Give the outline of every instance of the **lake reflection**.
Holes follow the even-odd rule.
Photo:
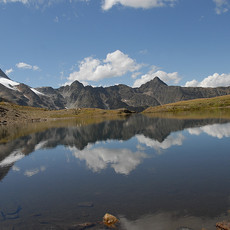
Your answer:
[[[88,229],[106,229],[100,222],[104,214],[108,212],[120,218],[119,229],[135,230],[144,229],[169,229],[176,230],[185,227],[192,229],[215,229],[215,222],[222,220],[228,220],[230,212],[230,157],[229,150],[230,124],[228,119],[207,119],[185,120],[153,118],[137,115],[123,120],[105,121],[97,124],[81,125],[69,125],[41,130],[24,136],[19,137],[0,145],[0,229],[81,229],[79,224],[90,222],[94,224]],[[11,136],[3,127],[0,131],[2,137]]]

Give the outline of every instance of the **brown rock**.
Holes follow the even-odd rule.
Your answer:
[[[110,214],[106,213],[103,218],[103,222],[106,226],[110,227],[115,228],[115,224],[120,221],[114,216]]]
[[[220,222],[216,223],[216,226],[217,230],[230,230],[230,222],[228,222],[222,221],[224,222]]]

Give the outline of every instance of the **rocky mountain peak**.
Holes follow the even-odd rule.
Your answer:
[[[138,88],[141,90],[139,91],[151,90],[156,89],[162,87],[167,87],[167,84],[160,79],[159,77],[155,77],[155,78],[140,86],[142,87]]]
[[[75,81],[69,86],[74,87],[78,87],[82,88],[85,86],[83,84],[76,80],[77,81]]]
[[[78,108],[90,108],[115,109],[124,108],[135,111],[141,111],[150,106],[155,106],[185,100],[200,98],[207,98],[230,94],[230,87],[214,88],[201,88],[191,87],[169,86],[158,77],[157,77],[135,89],[123,84],[107,87],[99,87],[85,86],[78,81],[75,81],[70,85],[63,86],[57,89],[53,89],[52,87],[43,87],[35,89],[28,86],[27,85],[12,81],[1,69],[0,71],[0,99],[22,105],[26,105],[46,108],[51,109]]]
[[[11,79],[3,72],[0,68],[0,77],[6,78],[7,79]]]
[[[156,76],[155,78],[144,84],[145,85],[155,85],[160,86],[158,85],[167,86],[167,84],[160,79],[160,78]]]

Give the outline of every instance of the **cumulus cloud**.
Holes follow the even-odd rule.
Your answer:
[[[23,62],[19,62],[21,63],[17,63],[16,66],[17,68],[22,69],[28,69],[36,71],[40,69],[39,67],[35,65],[33,66]]]
[[[28,4],[29,2],[29,0],[0,0],[0,3],[6,3],[4,4],[9,3],[14,3],[18,2],[24,4]]]
[[[79,71],[76,71],[70,74],[68,78],[68,82],[65,84],[70,84],[74,81],[77,80],[82,82],[93,81],[98,81],[106,78],[119,77],[124,75],[129,72],[134,72],[140,69],[143,65],[136,63],[136,61],[131,58],[126,54],[125,54],[119,50],[114,51],[116,52],[108,53],[105,59],[103,60],[96,59],[92,57],[88,57],[79,63]]]
[[[6,75],[8,75],[13,72],[13,71],[12,67],[11,69],[9,69],[5,71]]]
[[[141,152],[132,152],[131,150],[127,149],[118,149],[96,148],[91,148],[89,145],[87,148],[81,151],[80,151],[76,148],[70,148],[70,149],[75,157],[81,160],[85,160],[88,168],[95,172],[99,172],[109,166],[114,169],[115,172],[119,174],[123,174],[127,175],[137,167],[142,161],[142,159],[146,158],[147,156],[145,153]]]
[[[213,0],[213,1],[216,5],[216,6],[215,10],[217,14],[227,13],[225,12],[229,11],[230,7],[230,1],[228,0]]]
[[[147,146],[148,147],[153,148],[159,152],[163,149],[164,150],[176,145],[181,146],[185,137],[180,133],[178,134],[173,134],[168,137],[162,142],[157,141],[144,136],[145,135],[136,135],[137,141],[138,139],[139,144],[143,144]]]
[[[172,6],[178,1],[176,0],[139,0],[103,0],[102,7],[103,10],[108,10],[112,8],[114,6],[118,4],[128,7],[139,8],[147,9],[157,7]]]
[[[5,3],[3,4],[12,3],[21,3],[28,6],[33,6],[37,8],[42,7],[48,7],[52,5],[57,3],[66,2],[66,0],[0,0],[0,3]],[[90,0],[69,0],[68,2],[70,3],[79,1],[83,1],[87,2]]]
[[[156,77],[158,77],[163,81],[170,84],[178,84],[181,79],[181,78],[178,73],[178,72],[167,73],[163,71],[159,70],[158,69],[157,71],[155,66],[153,69],[146,74],[141,76],[141,77],[134,82],[133,87],[139,87],[143,84],[144,84],[149,81],[155,78]]]
[[[226,124],[220,124],[208,125],[203,127],[197,128],[192,128],[188,129],[188,132],[192,135],[197,135],[197,136],[201,134],[201,133],[205,133],[209,135],[210,136],[215,137],[219,139],[221,139],[225,137],[230,137],[230,123]]]
[[[224,74],[226,73],[221,74],[215,73],[214,74],[209,76],[205,78],[200,82],[199,82],[196,80],[194,80],[186,82],[185,87],[219,87],[224,86],[222,87],[230,86],[230,74]]]

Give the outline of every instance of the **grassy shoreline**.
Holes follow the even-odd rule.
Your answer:
[[[85,123],[91,123],[105,120],[106,119],[119,119],[126,116],[130,115],[132,112],[126,109],[108,110],[93,108],[70,109],[56,110],[50,110],[42,108],[33,107],[25,106],[21,106],[14,104],[6,102],[0,102],[0,125],[6,125],[23,124],[40,122],[44,121],[53,122],[63,120],[67,120],[76,119],[82,122],[84,120]],[[230,95],[211,98],[197,99],[177,102],[154,107],[149,107],[141,113],[148,116],[183,119],[187,118],[191,119],[210,118],[210,117],[214,118],[221,117],[226,118],[230,118]]]
[[[222,96],[210,98],[206,98],[190,100],[177,102],[154,107],[150,107],[143,111],[142,113],[146,115],[161,114],[161,116],[165,114],[174,114],[183,115],[188,114],[186,115],[196,114],[217,115],[226,115],[230,117],[230,95],[225,95],[227,96]]]
[[[25,106],[20,106],[15,104],[4,102],[0,102],[0,124],[4,125],[5,124],[10,125],[8,124],[23,123],[30,123],[44,121],[50,121],[70,119],[80,119],[88,120],[88,122],[95,120],[113,119],[130,115],[132,112],[125,109],[110,110],[106,110],[93,108],[69,109],[57,110],[50,110],[42,108],[33,107]]]

